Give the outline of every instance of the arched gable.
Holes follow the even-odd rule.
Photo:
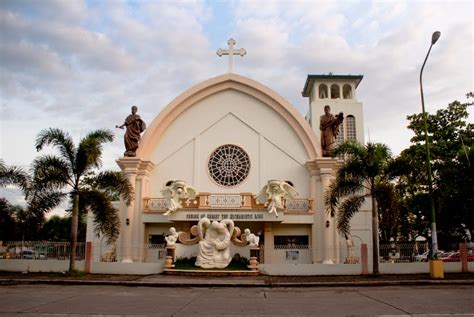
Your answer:
[[[212,95],[225,90],[235,90],[251,96],[260,101],[272,109],[282,117],[299,137],[306,151],[309,161],[321,156],[320,150],[320,146],[311,128],[298,111],[285,99],[269,88],[255,81],[245,77],[231,73],[212,78],[195,86],[183,93],[166,106],[152,122],[147,129],[141,141],[137,154],[138,157],[144,160],[149,160],[154,147],[160,140],[167,128],[185,111],[201,100]]]

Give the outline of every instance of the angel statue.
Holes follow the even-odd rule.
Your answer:
[[[229,219],[225,219],[219,222],[215,221],[210,222],[209,218],[202,218],[198,223],[198,231],[200,239],[199,244],[199,252],[196,260],[195,265],[204,268],[224,268],[228,266],[232,259],[230,252],[230,248],[231,238],[234,231],[234,222]]]
[[[176,227],[171,227],[169,231],[170,231],[170,234],[164,238],[167,244],[166,246],[168,247],[175,246],[176,243],[178,239],[178,235],[179,235],[175,228]]]
[[[259,236],[255,235],[256,234],[251,233],[250,229],[246,228],[244,231],[245,239],[249,244],[250,247],[258,247],[259,245],[259,240],[260,240]]]
[[[277,209],[283,209],[283,198],[288,197],[294,199],[298,194],[291,182],[287,181],[270,180],[260,191],[255,197],[257,203],[261,204],[265,204],[269,213],[274,213],[278,217]]]
[[[187,202],[196,198],[196,190],[192,187],[188,185],[182,180],[177,180],[175,181],[168,181],[165,185],[165,187],[161,190],[161,194],[167,199],[168,207],[167,212],[163,215],[169,215],[170,212],[175,211],[179,208],[182,208],[181,200],[185,200]]]

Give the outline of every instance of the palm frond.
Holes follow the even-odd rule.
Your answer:
[[[357,142],[353,141],[345,141],[335,147],[335,148],[332,152],[332,156],[335,157],[343,155],[347,155],[352,156],[361,157],[365,151],[364,146],[361,144]]]
[[[360,179],[362,183],[363,181],[367,176],[365,172],[365,164],[363,160],[358,159],[355,157],[351,157],[342,164],[339,168],[337,172],[337,176],[342,178],[346,178],[348,177],[358,179]]]
[[[364,160],[366,165],[367,176],[370,178],[374,178],[378,176],[384,176],[388,163],[391,159],[391,153],[389,149],[386,145],[379,143],[368,143],[366,146],[366,156]]]
[[[28,211],[32,213],[37,215],[47,213],[58,206],[67,196],[67,194],[59,191],[51,191],[42,189],[44,190],[35,190],[30,193],[28,199]]]
[[[95,189],[108,192],[112,195],[119,195],[125,201],[127,205],[130,205],[133,200],[133,195],[134,191],[132,186],[128,180],[121,172],[111,171],[103,171],[97,175],[92,177],[85,178],[85,183]]]
[[[337,230],[343,235],[350,235],[350,221],[354,215],[354,214],[358,212],[363,203],[366,198],[366,195],[354,195],[344,200],[340,205],[338,210],[337,225]]]
[[[43,146],[52,145],[58,149],[62,157],[70,162],[71,166],[75,166],[75,152],[74,143],[72,138],[68,133],[56,128],[50,128],[40,131],[37,137],[35,144],[37,151],[43,150]]]
[[[74,186],[74,182],[71,167],[69,163],[62,158],[56,156],[50,155],[45,155],[36,158],[32,163],[33,179],[33,187],[41,188],[45,187],[51,189],[59,189],[67,185]]]
[[[84,190],[79,193],[80,196],[79,201],[94,214],[94,220],[96,225],[94,229],[95,233],[99,236],[101,234],[105,236],[108,244],[113,244],[118,237],[120,230],[120,219],[118,214],[118,210],[113,207],[110,198],[106,193],[94,190]]]
[[[97,130],[90,133],[84,138],[81,141],[78,147],[76,155],[76,166],[78,175],[88,171],[91,168],[96,167],[100,167],[102,163],[101,161],[102,151],[102,144],[104,143],[113,141],[113,133],[109,130]]]
[[[0,187],[4,187],[8,185],[17,185],[25,191],[28,187],[29,175],[19,167],[13,166],[8,167],[4,162],[4,161],[0,159]]]
[[[330,184],[329,188],[325,194],[325,203],[327,211],[333,216],[335,215],[338,206],[341,198],[350,195],[354,194],[363,190],[363,180],[355,178],[349,177],[338,177]]]

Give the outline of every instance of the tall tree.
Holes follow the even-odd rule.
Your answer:
[[[366,199],[371,199],[372,223],[373,275],[379,275],[379,233],[377,199],[382,203],[383,197],[389,198],[394,196],[386,193],[393,190],[393,187],[389,185],[388,167],[391,160],[391,153],[387,146],[379,143],[369,143],[364,146],[358,143],[352,142],[343,142],[335,148],[331,155],[336,156],[343,156],[348,157],[339,168],[336,176],[325,196],[325,202],[328,209],[332,216],[337,215],[337,229],[343,235],[350,235],[350,221],[356,212],[358,212]],[[390,205],[384,201],[383,204]]]
[[[434,198],[439,239],[441,247],[449,247],[453,243],[460,242],[465,231],[464,225],[472,230],[474,226],[474,214],[471,209],[474,204],[474,173],[472,167],[474,152],[474,124],[466,122],[468,115],[467,108],[473,103],[454,101],[445,108],[427,116],[427,126],[431,156]],[[426,151],[424,147],[424,129],[422,113],[408,116],[409,128],[416,134],[411,138],[412,145],[401,153],[397,160],[404,162],[405,168],[402,172],[399,184],[404,187],[403,196],[406,204],[412,214],[421,212],[421,217],[429,219],[430,215],[428,206],[428,178],[426,172]],[[468,94],[469,98],[473,94]]]
[[[69,270],[75,270],[75,255],[77,243],[78,221],[80,209],[88,209],[92,211],[96,224],[95,231],[107,237],[108,243],[112,243],[117,239],[119,232],[119,220],[118,211],[112,206],[110,193],[117,192],[129,204],[132,198],[132,186],[120,172],[106,171],[100,172],[96,170],[101,167],[102,145],[113,140],[113,134],[107,130],[96,130],[85,136],[76,147],[70,135],[62,130],[50,128],[41,131],[38,135],[36,141],[36,147],[38,151],[49,145],[57,149],[59,155],[44,155],[36,158],[33,163],[33,194],[36,198],[36,204],[46,209],[54,208],[68,195],[72,202],[71,228],[70,236],[71,246],[70,263]]]

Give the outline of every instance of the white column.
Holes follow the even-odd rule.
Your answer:
[[[131,241],[132,248],[132,258],[133,262],[142,262],[142,257],[144,244],[142,215],[142,201],[144,185],[144,180],[145,176],[140,171],[136,178],[135,196],[133,216],[132,227],[132,243]]]
[[[319,217],[320,219],[320,213],[315,211],[320,209],[316,207],[319,202],[319,196],[317,192],[319,175],[316,171],[310,171],[310,197],[313,201],[312,211],[314,212],[313,222],[311,226],[311,242],[312,250],[311,254],[312,258],[312,263],[316,263],[321,261],[321,256],[320,251],[321,247],[320,245],[322,241],[320,237],[320,232],[318,224],[320,222]]]
[[[329,188],[332,176],[333,176],[337,168],[338,159],[330,158],[318,158],[314,160],[307,162],[306,166],[310,172],[311,178],[311,188],[314,201],[315,215],[312,227],[315,231],[314,236],[312,241],[315,245],[313,247],[314,252],[313,257],[313,263],[317,262],[321,262],[325,264],[333,264],[335,259],[336,249],[336,234],[335,222],[326,209],[324,198],[326,190]]]
[[[144,247],[145,239],[144,235],[145,229],[145,225],[143,222],[143,198],[148,197],[148,191],[149,173],[154,168],[154,164],[148,161],[141,161],[139,166],[138,173],[136,180],[135,197],[134,215],[132,231],[132,243],[133,251],[132,255],[133,261],[140,262],[144,261]]]
[[[324,210],[322,219],[324,228],[323,252],[323,264],[333,264],[335,256],[334,248],[335,250],[334,229],[334,220],[326,210]],[[320,170],[321,176],[321,182],[323,194],[324,199],[324,194],[327,188],[329,187],[331,179],[332,169],[323,168]]]
[[[134,221],[133,215],[134,211],[135,199],[128,207],[125,202],[121,199],[120,207],[121,213],[121,221],[122,225],[121,236],[121,254],[122,262],[127,263],[133,262],[132,257],[132,236]],[[128,171],[124,171],[124,175],[129,181],[134,189],[135,189],[136,172]]]
[[[264,249],[264,263],[272,263],[272,260],[274,256],[275,251],[274,248],[274,242],[272,223],[270,222],[266,222],[268,223],[264,223],[264,236],[265,240]]]
[[[129,263],[133,262],[133,256],[132,252],[133,242],[133,228],[136,221],[134,217],[134,211],[136,200],[141,198],[135,195],[134,199],[128,207],[123,199],[121,199],[120,204],[120,214],[121,230],[117,245],[117,249],[118,257],[125,263]],[[138,172],[138,170],[141,159],[134,157],[123,157],[116,161],[120,167],[124,176],[126,177],[132,186],[134,193],[136,188],[136,179]]]

